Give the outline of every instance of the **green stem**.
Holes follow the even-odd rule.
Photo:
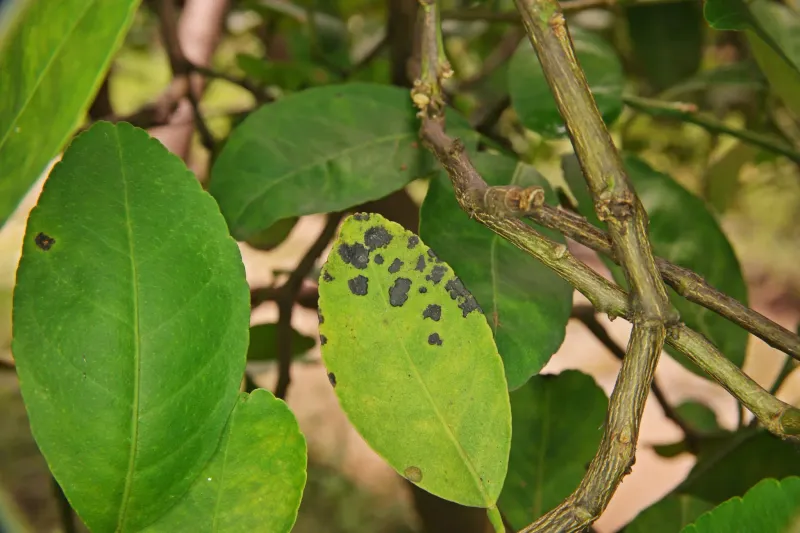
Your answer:
[[[490,522],[494,529],[495,533],[505,533],[506,529],[502,519],[502,517],[496,505],[487,508],[487,512],[488,518]]]
[[[631,96],[625,96],[622,101],[628,106],[638,111],[657,117],[669,117],[678,119],[688,123],[697,125],[713,133],[728,135],[747,143],[769,151],[783,155],[795,162],[800,163],[800,151],[772,136],[766,135],[743,129],[732,128],[720,121],[701,114],[693,104],[689,104],[677,102],[670,102]]]

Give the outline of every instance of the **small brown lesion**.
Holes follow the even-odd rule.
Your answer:
[[[49,251],[56,242],[54,238],[40,231],[36,236],[34,240],[37,247],[44,251]]]

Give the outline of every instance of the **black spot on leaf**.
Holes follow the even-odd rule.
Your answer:
[[[400,307],[408,300],[408,294],[411,284],[411,280],[406,278],[397,278],[394,283],[394,284],[389,290],[389,298],[391,306]]]
[[[320,335],[320,342],[323,347],[327,342],[327,339],[325,335]]]
[[[422,286],[418,288],[419,293],[425,293],[427,292],[427,288],[423,286]]]
[[[389,265],[388,271],[393,274],[398,272],[404,263],[396,257],[390,266]]]
[[[358,221],[367,221],[370,219],[370,215],[367,213],[355,213],[353,216],[354,219]]]
[[[318,307],[317,310],[319,324],[323,324],[324,323],[324,319],[321,308]]]
[[[351,245],[344,244],[340,245],[338,251],[344,262],[353,266],[358,269],[366,269],[369,259],[369,251],[360,243],[356,243]]]
[[[362,296],[367,295],[368,291],[368,278],[362,275],[356,277],[348,280],[348,286],[351,292],[355,295]]]
[[[433,260],[437,263],[441,263],[442,261],[430,248],[426,251],[431,260]]]
[[[330,372],[327,374],[330,384],[335,388],[337,383],[336,380],[335,374],[332,372]]]
[[[458,277],[454,277],[445,284],[445,289],[449,291],[451,299],[455,300],[458,296],[465,296],[470,295],[461,281]]]
[[[450,297],[454,300],[458,300],[459,302],[458,306],[462,311],[462,316],[465,317],[473,311],[477,311],[482,312],[480,307],[474,297],[469,292],[458,277],[454,277],[445,284],[445,289],[449,291]]]
[[[408,238],[408,249],[412,249],[419,244],[419,237],[415,235],[413,235]]]
[[[380,254],[376,254],[374,258],[375,263],[379,265],[384,263],[384,259],[382,255]]]
[[[482,313],[482,311],[474,297],[470,295],[470,296],[464,299],[459,305],[462,310],[462,316],[465,317],[473,311],[477,311]]]
[[[414,483],[419,483],[422,479],[422,472],[419,467],[414,466],[410,466],[404,470],[404,476],[410,481]]]
[[[423,273],[426,266],[426,263],[423,255],[419,255],[419,256],[415,269],[416,270]]]
[[[392,235],[382,226],[374,226],[365,231],[364,240],[366,247],[370,249],[381,248],[387,246],[392,239]]]
[[[55,243],[55,239],[41,232],[36,235],[35,239],[35,243],[41,250],[46,251],[50,250]]]
[[[439,321],[441,317],[441,306],[436,304],[429,304],[423,312],[422,314],[423,318],[430,318],[435,321]]]
[[[334,279],[327,271],[323,271],[323,280],[327,282],[333,281]]]
[[[431,345],[441,346],[443,342],[441,338],[438,333],[433,333],[429,335],[428,340],[428,344]]]
[[[438,284],[443,278],[446,272],[446,267],[439,265],[435,265],[430,274],[426,276],[426,280],[431,281],[435,284]]]

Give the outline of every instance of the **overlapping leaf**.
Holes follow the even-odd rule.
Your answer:
[[[48,180],[28,222],[14,296],[13,350],[33,434],[51,469],[70,502],[93,532],[135,532],[160,516],[183,495],[216,448],[236,398],[245,363],[250,310],[248,289],[240,256],[215,203],[181,161],[143,131],[126,124],[98,123],[72,143]]]
[[[133,19],[139,0],[102,1],[98,0],[62,0],[57,2],[28,2],[11,21],[13,25],[0,43],[0,88],[3,104],[0,108],[0,225],[4,224],[19,202],[80,122],[116,51]]]
[[[306,444],[294,416],[285,403],[275,397],[268,391],[258,389],[249,394],[244,393],[240,395],[223,434],[219,447],[203,471],[180,502],[153,525],[145,529],[143,533],[171,533],[179,531],[191,531],[197,533],[238,533],[246,531],[257,531],[265,533],[289,533],[295,521],[306,480]]]
[[[444,174],[431,181],[420,215],[420,234],[459,275],[481,305],[495,336],[495,341],[503,361],[509,388],[513,390],[521,386],[533,375],[539,372],[563,341],[572,306],[572,287],[545,266],[470,218],[458,205],[449,180]],[[473,158],[477,169],[489,185],[542,186],[546,191],[546,200],[554,205],[557,201],[546,180],[530,166],[507,157],[480,153]],[[557,241],[564,242],[564,236],[537,226],[538,230]]]
[[[493,507],[506,477],[511,434],[511,414],[503,365],[492,339],[492,333],[474,297],[450,267],[412,233],[378,215],[356,214],[346,219],[320,277],[320,326],[323,358],[342,408],[361,435],[393,468],[420,487],[440,497],[468,506]]]

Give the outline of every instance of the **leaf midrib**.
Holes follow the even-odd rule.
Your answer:
[[[119,136],[118,128],[112,128],[116,139],[120,164],[120,175],[122,180],[125,212],[125,218],[132,277],[131,290],[132,288],[134,348],[133,396],[131,409],[132,415],[131,438],[131,449],[117,524],[117,531],[121,533],[124,529],[133,482],[134,472],[138,449],[139,423],[139,413],[141,366],[140,323],[140,309],[138,299],[138,278],[133,240],[133,231],[131,220],[128,192],[128,182],[126,178],[123,160],[122,142]]]
[[[14,131],[19,120],[25,113],[34,96],[36,95],[43,80],[49,72],[56,58],[61,52],[71,38],[77,28],[89,12],[91,7],[96,3],[96,0],[88,0],[86,6],[62,40],[55,49],[37,78],[32,89],[29,93],[25,101],[10,124],[0,141],[0,152],[3,150],[4,146],[10,135],[10,132]]]
[[[421,386],[426,398],[430,404],[439,421],[445,429],[445,432],[452,442],[462,460],[466,466],[479,493],[489,507],[495,503],[488,495],[479,481],[481,478],[477,471],[472,463],[471,459],[453,433],[449,425],[437,405],[426,383],[422,378],[416,365],[410,355],[405,342],[407,337],[403,337],[403,342],[400,343],[403,349],[402,351],[417,381]],[[378,275],[372,276],[381,287],[381,294],[388,294],[388,288],[382,284],[381,276],[382,272],[378,272]]]

